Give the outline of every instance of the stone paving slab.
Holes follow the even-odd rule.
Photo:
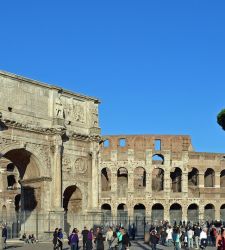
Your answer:
[[[9,242],[7,248],[7,249],[14,250],[51,250],[53,249],[53,245],[50,243],[44,243],[40,242],[36,244],[26,244],[19,242]],[[136,241],[132,242],[132,247],[131,245],[130,250],[149,250],[152,248],[148,245],[143,243],[143,241]],[[174,250],[174,248],[172,247],[166,247],[161,245],[157,245],[157,249],[162,250]],[[64,242],[63,250],[70,250],[70,246],[69,246],[65,243]],[[216,250],[216,248],[214,247],[207,247],[207,249],[205,250]],[[83,250],[82,246],[81,248],[80,246],[80,250]],[[105,250],[107,250],[109,249],[105,247]]]

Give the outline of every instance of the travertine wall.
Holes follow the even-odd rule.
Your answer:
[[[173,214],[180,210],[183,220],[191,219],[192,210],[196,210],[199,220],[224,219],[223,211],[225,202],[225,194],[224,175],[222,171],[225,169],[225,159],[223,154],[207,153],[202,153],[194,152],[192,146],[190,137],[181,135],[177,136],[157,135],[140,135],[134,136],[121,135],[117,136],[104,136],[105,143],[101,143],[99,171],[99,175],[106,167],[111,177],[110,181],[107,185],[112,189],[108,191],[104,191],[103,183],[99,183],[99,187],[101,200],[99,207],[103,207],[108,203],[111,207],[111,211],[114,216],[118,214],[117,208],[121,203],[126,205],[128,216],[133,216],[135,204],[143,204],[145,207],[145,215],[155,220],[152,208],[155,204],[164,208],[164,219],[168,220],[172,220]],[[128,186],[126,192],[122,195],[118,193],[118,189],[122,187],[118,182],[118,172],[122,168],[127,170],[127,180]],[[137,169],[141,167],[145,173],[143,176],[146,184],[140,188],[135,188],[135,180],[137,177]],[[160,142],[160,148],[155,148],[157,142]],[[196,168],[196,174],[191,170]],[[174,203],[175,209],[171,207]],[[122,145],[119,144],[122,139]],[[160,190],[161,185],[163,190]],[[222,183],[223,187],[219,185]]]

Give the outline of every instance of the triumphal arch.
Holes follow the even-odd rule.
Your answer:
[[[74,214],[91,215],[98,211],[98,161],[100,134],[98,111],[99,100],[94,98],[74,93],[55,86],[45,84],[6,72],[0,72],[0,172],[0,187],[1,221],[10,222],[13,217],[16,233],[25,226],[27,233],[34,231],[34,225],[40,222],[38,234],[50,231],[56,226],[69,226],[69,218],[65,218],[65,212],[69,211]]]
[[[121,224],[126,227],[135,224],[139,234],[143,235],[146,225],[150,223],[159,223],[163,220],[167,220],[171,223],[185,221],[199,222],[217,220],[225,220],[225,154],[194,152],[190,137],[186,135],[135,135],[101,136],[98,113],[99,99],[74,93],[56,86],[46,84],[9,73],[0,71],[0,221],[8,224],[10,236],[17,237],[22,233],[34,233],[39,239],[51,237],[55,227],[62,227],[67,234],[74,226],[80,229],[84,226]]]

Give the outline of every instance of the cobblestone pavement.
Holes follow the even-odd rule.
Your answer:
[[[40,243],[42,242],[35,244],[26,244],[18,242],[12,243],[14,242],[9,242],[11,243],[8,243],[7,249],[12,250],[49,250],[53,249],[52,244],[50,243]],[[148,245],[143,243],[143,241],[139,240],[141,241],[136,241],[132,242],[132,247],[131,245],[130,250],[149,250],[152,248]],[[175,248],[171,247],[166,247],[159,245],[158,244],[157,249],[162,250],[172,250]],[[66,244],[64,244],[63,250],[70,250],[70,247]],[[205,250],[216,250],[216,248],[211,247],[207,247],[207,249]],[[80,250],[84,249],[81,247],[80,247]],[[105,250],[108,250],[108,248],[105,248]]]

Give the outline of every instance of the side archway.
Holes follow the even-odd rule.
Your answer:
[[[175,203],[171,205],[170,208],[170,220],[171,224],[176,223],[174,222],[179,223],[181,220],[182,222],[182,208],[180,204],[176,203]]]
[[[106,191],[111,191],[111,172],[109,168],[103,168],[101,171],[101,189],[103,192]]]
[[[151,217],[152,223],[157,224],[159,224],[163,219],[164,221],[164,206],[162,204],[158,203],[157,203],[152,206],[152,210]]]
[[[221,204],[220,211],[220,218],[224,223],[225,219],[225,204],[223,204],[222,206]]]
[[[213,204],[207,204],[204,208],[204,217],[205,221],[211,222],[211,221],[215,220],[215,208]]]
[[[64,211],[69,212],[71,212],[75,214],[81,214],[82,212],[82,194],[80,190],[76,185],[73,185],[66,188],[63,194],[63,205]]]
[[[154,170],[153,168],[152,177],[152,190],[157,192],[160,191],[164,190],[164,170],[160,168],[155,168]]]
[[[199,209],[198,205],[193,203],[194,204],[190,204],[188,207],[187,215],[188,221],[193,222],[191,223],[195,223],[199,222]]]
[[[204,177],[204,186],[207,187],[214,187],[215,183],[215,172],[212,168],[208,168],[205,172]]]
[[[171,182],[171,186],[172,192],[182,192],[182,170],[180,168],[176,167],[173,172],[170,173]]]
[[[134,189],[144,189],[146,186],[146,172],[144,168],[142,167],[138,167],[134,169]]]

